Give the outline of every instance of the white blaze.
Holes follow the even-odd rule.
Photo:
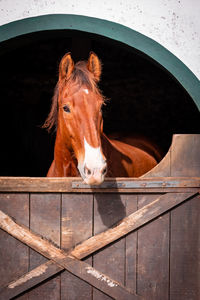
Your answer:
[[[97,169],[102,168],[105,163],[102,155],[100,147],[95,148],[91,146],[87,143],[86,139],[84,137],[85,158],[84,161],[86,165],[89,169]]]
[[[100,147],[97,147],[95,148],[89,145],[84,136],[84,143],[85,155],[83,163],[79,163],[78,166],[78,168],[82,177],[85,178],[84,171],[84,166],[88,166],[86,167],[92,171],[92,172],[100,170],[105,166],[105,161],[102,154]]]
[[[83,89],[83,90],[86,94],[90,94],[89,93],[88,89]]]

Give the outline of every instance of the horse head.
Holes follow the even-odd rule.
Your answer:
[[[62,59],[59,66],[58,99],[57,137],[60,134],[60,141],[62,141],[63,151],[67,148],[72,153],[75,155],[77,162],[77,167],[81,176],[87,184],[93,185],[102,183],[106,174],[107,168],[107,164],[102,150],[101,141],[101,135],[103,128],[103,124],[101,108],[104,102],[104,98],[97,87],[97,84],[100,79],[101,71],[101,63],[97,56],[92,51],[87,62],[82,61],[74,64],[70,53],[67,53]]]

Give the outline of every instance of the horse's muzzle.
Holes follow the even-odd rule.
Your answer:
[[[90,169],[85,165],[83,169],[84,174],[83,178],[85,183],[89,185],[99,185],[104,181],[106,173],[107,173],[107,164],[105,161],[105,163],[101,169],[98,168]]]

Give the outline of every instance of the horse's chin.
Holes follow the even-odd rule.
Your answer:
[[[104,181],[104,176],[102,176],[99,178],[94,177],[84,178],[84,183],[88,185],[94,186],[97,185],[101,185]]]

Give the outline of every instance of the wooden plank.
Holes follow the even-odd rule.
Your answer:
[[[125,237],[125,260],[126,258],[125,265],[125,286],[137,292],[137,286],[136,282],[137,278],[137,235],[138,235],[137,231],[134,231],[130,233]],[[128,216],[137,211],[138,207],[138,195],[132,194],[134,195],[124,195],[126,203],[126,215]]]
[[[60,210],[61,194],[51,194],[31,194],[30,199],[30,229],[37,233],[41,234],[43,236],[54,243],[58,248],[60,245]],[[41,300],[45,299],[52,300],[60,300],[60,276],[56,276],[56,277],[44,283],[40,286],[38,286],[29,293],[29,300],[36,299]],[[34,269],[47,261],[48,260],[33,250],[30,250],[30,270]]]
[[[197,194],[197,193],[169,193],[163,195],[159,197],[154,201],[122,220],[119,225],[95,236],[89,239],[76,247],[71,253],[71,254],[80,259],[87,256],[92,253],[98,250],[112,242],[115,241],[125,235],[143,225],[176,206],[177,205]]]
[[[179,135],[175,135],[175,139],[176,139],[175,143],[172,144],[171,153],[171,176],[200,176],[200,157],[199,153],[200,145],[200,135],[198,134],[183,134]]]
[[[112,298],[121,300],[122,299],[138,300],[143,298],[137,295],[133,292],[126,288],[118,282],[112,279],[108,276],[98,271],[92,267],[88,265],[87,267],[85,263],[85,267],[81,269],[81,278],[92,285],[94,287],[101,291]],[[79,260],[74,260],[75,265],[73,267],[73,273],[77,275],[79,274],[80,270],[80,262],[77,261]],[[71,264],[71,261],[66,264]],[[83,262],[81,262],[82,264],[83,266]],[[93,276],[93,281],[92,279]]]
[[[61,266],[59,271],[59,267],[56,264],[51,261],[48,262],[36,268],[20,278],[16,281],[11,283],[7,287],[0,289],[0,298],[1,300],[10,299],[19,294],[34,286],[38,283],[38,278],[40,278],[40,282],[46,279],[52,275],[53,274],[58,272],[62,269],[63,269]],[[116,282],[111,279],[108,277],[103,275],[103,277],[99,277],[99,289],[105,289],[101,287],[101,280],[105,281],[105,280],[112,286],[116,284],[117,286],[118,284],[117,295],[115,290],[114,292],[113,290],[112,296],[116,299],[141,299],[140,297],[136,296],[133,294],[128,290],[127,291]],[[72,299],[77,299],[77,293],[71,294],[70,292],[70,298],[68,294],[67,295],[67,299]],[[83,296],[83,300],[86,294],[87,297],[87,291],[83,291],[83,293],[84,294],[80,295],[80,300]],[[99,273],[95,273],[95,276],[100,276],[103,274]],[[74,282],[72,280],[70,288],[74,288],[73,287]],[[90,270],[94,268],[89,269]]]
[[[47,193],[56,192],[56,193],[70,191],[71,189],[71,178],[61,178],[33,177],[0,177],[0,192],[43,192]]]
[[[10,217],[1,211],[0,212],[0,224],[1,228],[30,247],[46,257],[52,260],[59,265],[63,266],[67,270],[83,280],[87,282],[93,286],[101,290],[105,293],[116,299],[141,299],[141,297],[137,296],[120,284],[107,276],[96,270],[86,263],[77,259],[70,255],[67,256],[63,251],[57,248],[52,244],[49,241],[45,240],[40,236],[30,231],[25,227],[23,227],[14,222]]]
[[[61,299],[65,300],[66,299],[68,300],[85,299],[89,300],[92,299],[92,289],[91,285],[90,285],[84,281],[79,279],[79,278],[72,274],[67,271],[66,271],[61,274]]]
[[[199,219],[200,211],[200,196],[198,195],[190,201],[183,204],[171,212],[171,243],[170,247],[171,251],[170,260],[170,299],[177,300],[188,300],[190,299],[195,300],[199,300],[200,296],[200,276],[199,278],[200,270],[199,258],[200,250],[200,217]]]
[[[62,225],[61,223],[62,229],[62,248],[66,251],[71,249],[77,245],[91,237],[93,232],[93,195],[89,194],[63,194],[62,199]]]
[[[186,191],[190,188],[200,188],[200,177],[165,177],[137,178],[106,178],[105,182],[101,185],[96,187],[91,187],[82,183],[82,180],[77,178],[40,178],[6,177],[0,177],[0,192],[40,192],[45,193],[56,192],[54,193],[63,192],[67,192],[69,193],[74,192],[91,193],[95,192],[114,193],[118,192],[129,193],[136,193],[141,192],[150,193],[154,192],[158,193],[171,192],[184,192],[184,188]]]
[[[48,263],[43,264],[20,277],[15,281],[11,282],[6,286],[1,289],[0,290],[0,300],[11,299],[20,294],[37,285],[37,284],[42,282],[50,277],[54,274],[56,274],[60,271],[64,269],[51,261],[46,262]],[[31,297],[33,297],[32,291],[29,295],[31,294]],[[28,296],[26,293],[25,295],[28,300]],[[22,299],[20,298],[16,298],[20,300]],[[13,257],[15,257],[16,258],[14,254]],[[48,297],[45,299],[49,299]]]
[[[62,235],[61,240],[61,248],[67,251],[71,249],[81,242],[91,237],[93,232],[93,194],[63,194],[62,199],[62,216],[61,231]],[[69,299],[67,300],[80,299],[88,300],[92,299],[92,288],[89,284],[78,278],[69,272],[66,271],[61,274],[61,299]],[[85,261],[91,265],[93,260],[90,258]]]
[[[168,300],[169,276],[169,214],[165,214],[152,222],[146,226],[139,229],[138,234],[138,247],[137,251],[138,259],[137,284],[137,293],[143,296],[152,300]],[[139,209],[150,203],[155,200],[158,195],[138,195],[138,207]]]
[[[113,226],[126,216],[125,203],[122,195],[118,194],[94,194],[94,236],[100,232],[104,231]],[[118,282],[124,285],[124,275],[125,245],[125,241],[126,240],[122,239],[105,248],[101,251],[97,253],[93,256],[93,266]],[[111,298],[96,289],[93,289],[93,300],[105,300]]]
[[[5,285],[11,281],[16,279],[20,276],[28,271],[28,267],[29,263],[28,258],[28,247],[6,233],[0,229],[0,285],[1,287]],[[29,194],[17,194],[11,193],[13,194],[0,194],[0,209],[4,210],[8,214],[9,214],[24,225],[29,226]],[[28,299],[24,296],[18,299]]]
[[[180,178],[168,178],[164,179],[163,177],[159,179],[158,178],[152,179],[137,179],[133,180],[133,179],[126,180],[110,181],[104,181],[99,188],[99,186],[93,186],[92,188],[95,190],[100,188],[103,189],[113,189],[111,188],[118,189],[138,189],[151,188],[152,190],[155,188],[166,188],[195,187],[200,187],[200,178],[191,179],[193,178],[188,179],[188,178],[184,180],[184,178],[178,179]],[[73,181],[72,184],[72,188],[81,189],[90,189],[91,187],[84,183],[79,181]]]
[[[85,257],[98,250],[119,238],[125,234],[127,234],[133,230],[138,228],[148,222],[157,217],[164,212],[170,209],[179,204],[187,199],[189,199],[197,193],[187,194],[175,195],[177,194],[169,194],[161,196],[152,203],[148,205],[136,212],[132,214],[120,222],[122,223],[112,229],[107,230],[105,233],[101,233],[94,237],[93,237],[79,245],[72,251],[73,255],[80,259]],[[155,210],[156,206],[160,206],[163,202],[164,206],[164,209],[160,209],[156,212]],[[39,283],[41,279],[39,274],[35,279]],[[125,221],[128,225],[128,231],[125,225],[125,229],[124,227]],[[52,272],[51,275],[57,274]],[[92,243],[95,245],[92,247]],[[115,233],[118,232],[118,234]],[[54,262],[51,263],[54,264]],[[145,216],[146,213],[146,218]]]

